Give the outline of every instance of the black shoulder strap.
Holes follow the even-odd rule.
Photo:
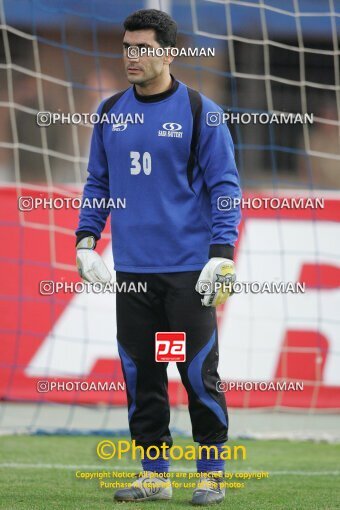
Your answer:
[[[116,94],[115,94],[106,100],[103,105],[100,115],[100,121],[103,120],[102,119],[104,114],[107,114],[116,103],[121,97],[128,89],[126,89]],[[103,123],[101,122],[100,123],[101,126],[103,126]]]
[[[193,89],[187,87],[190,103],[191,110],[193,119],[193,126],[191,142],[190,151],[190,155],[188,160],[187,169],[187,175],[188,181],[190,188],[192,187],[193,177],[193,170],[195,165],[196,159],[196,149],[200,134],[200,128],[202,108],[202,99],[200,93]]]

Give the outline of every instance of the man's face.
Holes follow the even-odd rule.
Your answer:
[[[132,55],[128,56],[128,47],[135,46],[139,48],[160,48],[159,44],[155,39],[155,32],[152,28],[146,30],[139,30],[131,32],[127,31],[125,33],[123,41],[123,49],[125,70],[128,81],[132,84],[141,84],[146,83],[158,77],[162,73],[164,66],[170,63],[169,59],[166,55],[162,56],[151,56],[146,54],[132,59]]]

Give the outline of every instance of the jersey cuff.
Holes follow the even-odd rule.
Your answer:
[[[95,241],[97,242],[99,238],[97,238],[99,237],[92,232],[88,231],[79,231],[76,235],[76,245],[83,239],[90,236],[95,238]],[[95,245],[94,248],[96,247],[96,242]]]
[[[228,259],[233,260],[234,258],[234,247],[230,245],[218,244],[211,244],[210,247],[209,254],[209,258],[219,257]]]

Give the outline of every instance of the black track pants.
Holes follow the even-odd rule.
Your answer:
[[[172,440],[169,428],[170,411],[168,395],[167,362],[155,362],[155,333],[161,331],[182,331],[186,333],[186,362],[176,363],[188,395],[190,416],[194,441],[205,443],[219,443],[227,440],[228,418],[224,394],[216,391],[216,383],[219,378],[217,370],[218,362],[218,346],[215,308],[202,307],[200,296],[195,290],[195,285],[200,273],[199,271],[152,274],[141,274],[117,272],[117,281],[120,285],[125,281],[127,289],[132,281],[137,288],[138,282],[147,282],[147,292],[117,292],[117,335],[119,351],[127,390],[130,433],[137,444],[145,447],[165,443],[171,446]]]

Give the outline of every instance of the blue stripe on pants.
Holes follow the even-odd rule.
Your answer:
[[[208,393],[204,385],[202,374],[202,366],[207,356],[215,343],[216,333],[215,329],[209,341],[198,353],[191,362],[188,368],[188,377],[191,385],[194,391],[201,401],[203,403],[215,414],[224,426],[227,426],[227,421],[223,410],[220,406]]]
[[[137,375],[137,368],[133,360],[129,356],[118,341],[118,350],[124,369],[126,377],[126,383],[128,391],[131,397],[132,401],[128,414],[129,423],[136,408],[136,397]]]

